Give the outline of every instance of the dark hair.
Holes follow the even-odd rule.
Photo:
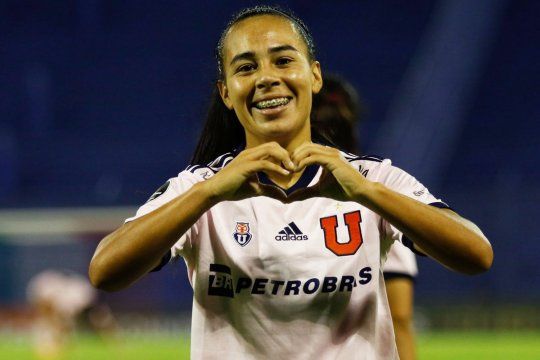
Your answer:
[[[277,6],[257,6],[244,9],[234,15],[225,28],[220,37],[215,50],[215,55],[218,67],[218,78],[223,81],[224,75],[223,60],[224,56],[223,52],[224,42],[227,35],[232,26],[245,19],[252,17],[266,15],[278,16],[287,19],[295,28],[300,34],[307,48],[308,59],[311,61],[315,61],[315,44],[311,34],[304,22],[290,11],[284,10]]]
[[[227,108],[223,102],[215,85],[211,97],[205,122],[195,150],[191,160],[191,164],[205,164],[213,160],[218,156],[245,144],[245,133],[234,111]],[[215,51],[217,63],[217,80],[224,80],[223,57],[223,47],[226,36],[233,25],[245,19],[252,17],[266,15],[278,16],[286,19],[291,22],[300,34],[306,45],[309,61],[315,61],[315,46],[312,35],[304,22],[289,11],[284,10],[276,6],[257,6],[243,9],[232,17],[223,31],[217,44]],[[312,128],[312,138],[318,142],[334,144],[324,134],[320,134],[316,129]]]
[[[359,148],[357,133],[357,125],[365,111],[358,94],[354,87],[343,78],[337,75],[323,75],[323,86],[320,92],[314,95],[311,116],[311,126],[317,129],[320,134],[324,134],[331,144],[340,149],[353,153],[358,154]]]

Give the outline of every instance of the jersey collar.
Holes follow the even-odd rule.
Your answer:
[[[279,186],[272,181],[264,172],[258,172],[257,175],[259,182],[266,185],[270,185],[275,186],[281,189],[288,195],[299,189],[307,187],[313,180],[316,176],[320,167],[319,165],[314,164],[306,167],[300,178],[293,186],[288,189],[284,189]],[[239,153],[245,149],[245,143],[241,144],[232,151],[234,157],[236,157]]]
[[[288,195],[299,189],[307,187],[312,181],[316,176],[320,166],[315,164],[306,167],[300,178],[293,186],[288,189],[284,189],[280,187],[280,186],[276,184],[268,177],[266,173],[262,172],[258,172],[257,175],[259,182],[263,184],[276,186],[282,190]]]

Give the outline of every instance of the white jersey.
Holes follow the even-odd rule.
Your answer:
[[[386,261],[383,268],[385,279],[397,277],[405,277],[414,278],[417,276],[418,272],[416,257],[412,250],[399,242],[395,242],[391,247],[388,253]]]
[[[189,278],[194,290],[191,338],[191,359],[398,359],[392,324],[381,268],[391,244],[403,236],[398,230],[374,212],[355,202],[341,202],[326,198],[314,198],[286,205],[269,197],[254,197],[245,200],[221,202],[210,209],[181,237],[171,250],[172,257],[183,257],[187,265]],[[358,157],[343,153],[348,162],[369,180],[381,182],[390,188],[427,204],[440,203],[426,188],[405,172],[391,165],[391,161],[370,157]],[[151,212],[186,191],[194,184],[209,178],[232,160],[234,152],[219,157],[207,166],[192,165],[161,187],[130,221]],[[313,165],[305,169],[301,178],[290,191],[316,184],[323,168]],[[268,180],[262,173],[258,179],[263,182]]]

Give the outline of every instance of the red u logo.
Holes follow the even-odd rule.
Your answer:
[[[320,225],[324,232],[325,244],[328,249],[338,256],[354,255],[363,242],[363,239],[360,226],[361,220],[361,215],[359,210],[344,214],[344,220],[348,229],[349,241],[345,243],[339,243],[337,240],[337,217],[336,215],[325,217],[320,219]]]

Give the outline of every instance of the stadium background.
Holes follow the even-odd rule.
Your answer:
[[[214,46],[231,12],[256,2],[192,1],[2,0],[0,6],[0,312],[5,319],[24,308],[26,283],[35,273],[47,268],[65,268],[84,273],[98,240],[142,204],[155,189],[186,166],[196,142],[215,75]],[[478,224],[492,242],[496,256],[492,270],[481,276],[467,277],[450,272],[428,259],[419,259],[420,274],[417,284],[418,327],[422,329],[474,329],[516,331],[540,329],[540,271],[539,262],[540,132],[538,53],[540,2],[524,0],[323,1],[273,1],[290,8],[303,18],[314,34],[323,71],[344,75],[358,88],[369,111],[359,130],[364,153],[385,156],[416,176],[457,211]],[[177,331],[187,326],[181,314],[189,314],[192,293],[181,261],[119,293],[101,295],[128,328]],[[0,331],[12,331],[12,322],[4,321]]]

